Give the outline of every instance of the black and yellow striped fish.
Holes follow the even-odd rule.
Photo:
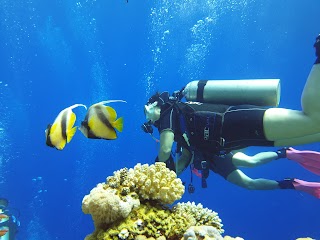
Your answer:
[[[74,124],[76,120],[76,116],[74,112],[73,114],[72,108],[73,109],[80,106],[87,108],[85,105],[81,104],[75,104],[61,111],[55,119],[53,124],[49,124],[46,130],[45,129],[46,140],[46,144],[51,147],[53,147],[59,150],[61,150],[65,147],[66,143],[69,143],[73,137],[77,129],[77,127],[73,127]]]
[[[90,106],[85,117],[84,122],[83,120],[79,129],[87,138],[95,139],[99,139],[112,140],[117,138],[117,134],[115,129],[122,133],[123,127],[123,118],[121,117],[117,119],[117,115],[116,110],[109,106],[104,106],[104,104],[115,102],[127,102],[122,100],[107,100],[109,101],[104,101],[94,104]]]

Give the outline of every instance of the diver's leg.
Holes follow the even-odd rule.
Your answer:
[[[302,97],[302,103],[303,111],[292,110],[280,108],[271,108],[266,110],[263,121],[265,134],[267,139],[271,141],[275,141],[283,139],[299,138],[303,137],[307,135],[312,135],[320,133],[320,106],[319,102],[320,96],[320,64],[313,65],[313,67],[307,81]],[[311,138],[303,140],[302,144],[314,142]],[[317,141],[318,139],[314,140]]]
[[[264,164],[268,163],[271,161],[278,159],[278,154],[275,152],[262,152],[257,154],[253,156],[249,156],[241,152],[238,152],[233,155],[232,160],[233,164],[237,166],[238,167],[255,167]]]
[[[280,147],[287,146],[293,146],[307,144],[307,143],[320,142],[320,133],[316,133],[318,134],[309,135],[297,138],[285,139],[276,140],[274,143],[274,146]]]
[[[320,133],[320,106],[319,102],[320,94],[320,65],[319,61],[320,55],[320,34],[316,39],[314,46],[315,47],[317,59],[311,70],[307,80],[301,97],[302,111],[291,110],[280,108],[271,108],[266,110],[263,121],[266,138],[271,141],[275,141],[284,139],[299,138],[309,135],[314,135]],[[310,138],[306,139],[300,139],[301,144],[317,141],[318,139],[313,140]]]
[[[310,72],[306,83],[304,87],[301,99],[302,108],[304,113],[305,114],[311,118],[314,118],[315,120],[319,119],[320,111],[319,97],[320,95],[320,64],[319,60],[320,56],[320,35],[316,38],[316,42],[314,44],[315,51],[316,53],[315,54],[317,58]]]
[[[279,189],[279,185],[277,181],[260,178],[258,179],[252,179],[243,173],[241,170],[237,169],[228,175],[227,180],[232,183],[241,187],[245,188],[249,190],[270,190]]]

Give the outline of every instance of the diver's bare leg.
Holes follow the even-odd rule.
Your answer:
[[[320,96],[320,63],[313,66],[304,89],[302,96],[302,103],[303,111],[292,110],[280,108],[271,108],[266,111],[264,117],[264,129],[267,140],[275,141],[283,139],[299,138],[303,137],[307,135],[312,135],[320,133],[320,106],[319,102]],[[304,144],[313,142],[318,140],[307,139],[300,139],[303,140],[300,144]]]
[[[278,159],[278,154],[275,152],[262,152],[257,154],[253,156],[249,156],[241,152],[240,152],[233,154],[232,160],[233,164],[237,166],[238,167],[254,167],[268,163],[274,160]]]
[[[260,178],[258,179],[252,179],[243,173],[241,170],[237,169],[228,175],[227,180],[232,183],[241,187],[245,188],[249,190],[270,190],[279,189],[279,185],[277,181]]]
[[[316,142],[320,142],[320,133],[317,134],[309,135],[302,137],[298,138],[284,139],[277,140],[274,142],[274,146],[280,147],[289,146],[303,145],[304,144]]]
[[[263,122],[265,134],[267,139],[272,141],[276,141],[278,145],[294,145],[284,139],[293,139],[300,144],[303,144],[318,141],[316,134],[320,133],[320,106],[319,102],[320,92],[320,34],[316,39],[314,46],[317,58],[310,72],[301,97],[302,111],[291,110],[287,109],[275,108],[268,109],[265,113]],[[312,137],[303,138],[309,135],[315,135]]]

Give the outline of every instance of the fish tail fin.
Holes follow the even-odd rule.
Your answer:
[[[114,123],[113,121],[112,125],[113,127],[120,132],[124,131],[123,130],[123,117],[118,118]]]
[[[126,101],[122,100],[109,100],[105,101],[102,101],[98,103],[94,104],[97,105],[103,105],[108,103],[117,102],[121,102],[128,103]]]
[[[82,104],[75,104],[69,107],[70,110],[71,108],[71,110],[77,107],[85,107],[83,108],[87,109],[86,105]]]
[[[70,129],[67,133],[67,143],[69,143],[72,139],[76,132],[77,128],[78,127],[74,127]]]

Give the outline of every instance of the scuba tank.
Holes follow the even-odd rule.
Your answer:
[[[193,81],[187,84],[183,90],[183,94],[187,101],[195,101],[205,103],[210,103],[230,105],[238,105],[247,104],[261,106],[269,106],[276,107],[279,105],[280,97],[280,79],[247,79],[245,80],[199,80]]]

